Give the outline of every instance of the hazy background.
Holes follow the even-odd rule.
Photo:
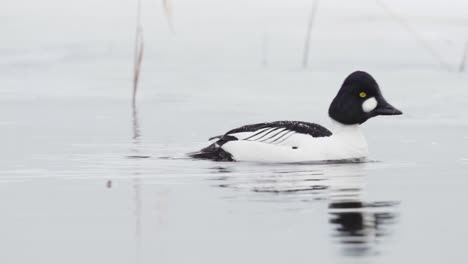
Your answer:
[[[9,0],[0,4],[0,245],[0,263],[352,263],[461,262],[466,254],[468,216],[465,212],[468,160],[467,74],[459,70],[468,41],[468,1],[320,1],[311,31],[309,65],[302,67],[305,36],[313,1],[244,0],[230,1],[202,1],[172,0],[170,16],[164,10],[162,1],[143,0],[144,55],[136,109],[132,109],[131,102],[137,1],[107,1]],[[345,76],[356,69],[368,71],[376,78],[389,102],[403,110],[404,116],[375,118],[364,125],[371,153],[370,163],[331,165],[269,165],[186,160],[185,154],[205,146],[207,138],[248,123],[286,119],[315,122],[328,126],[327,108]]]

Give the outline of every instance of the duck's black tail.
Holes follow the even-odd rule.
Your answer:
[[[234,161],[234,160],[231,154],[222,149],[218,143],[218,142],[212,144],[205,148],[204,148],[197,152],[189,153],[188,155],[193,158],[200,159],[205,159],[217,161]]]

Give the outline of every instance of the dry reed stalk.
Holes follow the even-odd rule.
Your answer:
[[[172,4],[171,0],[162,0],[164,12],[167,19],[167,21],[172,32],[174,32],[174,29],[172,15],[173,11]]]
[[[302,66],[305,70],[308,66],[309,54],[310,44],[311,34],[316,16],[317,13],[319,0],[314,0],[310,14],[306,32],[304,47],[302,62]]]
[[[430,54],[440,65],[442,67],[449,71],[451,70],[451,67],[437,51],[431,47],[431,46],[416,30],[411,27],[409,23],[396,13],[390,8],[380,0],[375,0],[378,6],[380,6],[388,15],[405,29],[409,34],[413,36],[420,45],[427,50]]]
[[[468,57],[468,40],[467,43],[466,43],[464,51],[461,62],[459,66],[459,72],[464,72]]]
[[[140,132],[140,128],[138,116],[138,110],[134,100],[132,106],[132,119],[133,137],[132,137],[135,141],[139,140],[141,134]]]
[[[133,92],[132,103],[134,107],[136,103],[136,98],[139,80],[141,70],[141,66],[143,57],[143,50],[144,46],[143,35],[143,26],[141,20],[141,0],[138,0],[137,11],[137,18],[136,35],[135,39],[134,62],[134,69],[133,88]]]

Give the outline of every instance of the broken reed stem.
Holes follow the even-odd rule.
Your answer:
[[[459,72],[464,72],[468,57],[468,42],[467,40],[463,54],[462,59],[459,66]]]
[[[172,17],[172,5],[171,0],[162,0],[164,12],[168,23],[170,28],[173,33],[174,31],[174,29]]]
[[[314,0],[310,14],[306,32],[304,47],[302,62],[302,66],[305,70],[308,66],[309,54],[310,45],[311,33],[314,23],[317,12],[319,0]]]
[[[409,25],[409,23],[396,13],[380,0],[376,0],[377,5],[381,7],[390,17],[404,28],[405,28],[408,33],[413,36],[420,45],[428,51],[433,58],[439,63],[441,67],[449,71],[451,70],[451,66],[445,62],[444,58],[434,49],[431,46],[418,32]]]
[[[141,22],[141,0],[138,0],[137,11],[137,18],[136,35],[135,39],[134,62],[134,69],[133,88],[133,92],[132,103],[134,107],[136,103],[136,97],[137,93],[140,74],[141,70],[141,66],[143,57],[143,50],[144,46],[143,35],[143,26]]]

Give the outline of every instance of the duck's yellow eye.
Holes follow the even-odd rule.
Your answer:
[[[364,98],[368,95],[364,92],[362,92],[358,95],[362,98]]]

